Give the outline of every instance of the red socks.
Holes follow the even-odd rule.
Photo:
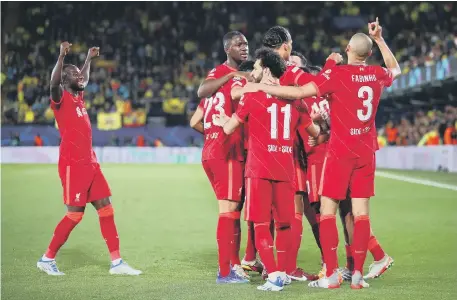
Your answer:
[[[303,215],[300,213],[296,213],[291,226],[291,246],[290,251],[289,262],[287,270],[287,274],[291,274],[297,267],[297,262],[298,254],[301,243],[302,238],[303,226],[302,219],[303,221]]]
[[[67,240],[71,232],[82,219],[84,212],[67,212],[65,216],[59,223],[56,227],[54,233],[53,237],[47,250],[45,254],[46,258],[54,259],[58,251]]]
[[[368,242],[370,238],[371,229],[370,224],[370,220],[368,215],[362,215],[354,218],[354,225],[353,244],[351,244],[354,261],[354,271],[359,271],[363,275],[363,267],[365,260],[368,246]]]
[[[256,258],[257,250],[255,246],[255,231],[253,222],[249,221],[248,222],[247,239],[247,243],[244,260],[249,261],[254,261]]]
[[[255,230],[255,241],[256,247],[260,255],[260,257],[268,272],[268,273],[272,273],[278,271],[278,267],[275,260],[274,256],[273,245],[273,240],[272,236],[270,232],[270,222],[266,223],[258,223],[254,224]]]
[[[336,215],[321,215],[319,228],[320,234],[320,240],[324,258],[324,261],[326,265],[326,276],[329,277],[334,273],[334,270],[338,268],[338,263],[337,250],[339,241],[338,236],[338,231],[336,223]]]
[[[280,223],[276,223],[276,228],[277,234],[276,241],[276,245],[277,263],[278,271],[282,272],[286,272],[289,266],[291,258],[290,254],[293,240],[292,239],[292,232],[290,224]],[[267,272],[272,273],[268,269],[267,267]]]
[[[102,235],[107,245],[110,255],[112,261],[120,258],[119,245],[119,239],[116,227],[114,220],[114,211],[111,204],[103,207],[96,211],[98,212],[99,218],[100,227]]]
[[[371,235],[369,239],[368,245],[368,249],[371,253],[372,254],[375,261],[379,261],[383,259],[385,257],[385,253],[384,251],[378,242],[375,236],[373,235]]]
[[[220,213],[219,216],[217,228],[218,257],[220,273],[221,276],[224,277],[228,276],[230,272],[230,264],[233,251],[233,242],[235,226],[235,222],[236,216],[231,211],[226,213]]]
[[[240,217],[241,213],[239,212],[235,212],[233,213],[235,218],[234,223],[234,237],[233,241],[232,250],[231,264],[234,265],[241,265],[239,254],[240,249],[241,235],[241,228]]]

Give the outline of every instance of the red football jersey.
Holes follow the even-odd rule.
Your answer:
[[[305,132],[303,137],[305,151],[307,155],[307,160],[311,162],[323,162],[326,154],[328,141],[313,147],[309,146],[308,143],[309,134]],[[330,113],[329,101],[323,97],[312,97],[304,99],[304,101],[307,107],[308,111],[314,111],[316,114],[320,110],[325,110]]]
[[[248,124],[246,123],[242,125],[241,134],[242,132],[243,145],[243,149],[246,150],[247,150],[248,140],[249,137],[248,132]],[[238,77],[234,77],[233,79],[232,88],[236,87],[240,87],[241,88],[245,86],[247,82],[248,81],[244,78]],[[234,107],[234,111],[236,111],[238,107],[238,101],[234,101],[233,103]]]
[[[206,79],[217,79],[237,70],[231,67],[226,63],[228,62],[224,62],[223,64],[217,66],[210,71],[209,71],[207,76]]]
[[[234,113],[237,103],[231,99],[231,89],[240,79],[235,77],[222,86],[217,93],[210,97],[202,99],[199,106],[204,112],[204,116],[203,120],[204,126],[204,144],[202,152],[202,161],[213,159],[221,159],[226,160],[231,159],[243,161],[243,129],[239,128],[230,136],[225,135],[223,128],[216,117],[222,111],[229,117]]]
[[[59,164],[70,165],[75,165],[88,164],[97,162],[95,154],[92,147],[92,132],[90,120],[86,110],[82,91],[76,97],[64,90],[61,99],[57,102],[51,99],[51,107],[54,113],[58,126],[61,137],[59,156]]]
[[[302,86],[314,80],[316,76],[305,72],[300,68],[289,62],[286,62],[287,65],[286,70],[283,75],[280,79],[280,85],[289,86]],[[337,64],[334,60],[327,60],[322,70],[324,71],[333,67]]]
[[[375,118],[379,103],[384,87],[390,86],[393,81],[392,73],[388,70],[379,66],[355,65],[345,65],[343,66],[337,66],[322,73],[314,80],[319,96],[329,94],[330,112],[331,123],[332,128],[328,148],[328,155],[334,155],[338,157],[359,157],[367,155],[372,155],[376,150],[373,135]]]
[[[246,177],[251,178],[260,178],[281,181],[286,181],[291,182],[295,180],[293,148],[295,139],[296,131],[299,125],[307,127],[311,124],[311,120],[308,114],[300,112],[301,101],[294,102],[278,99],[263,92],[245,94],[240,101],[238,109],[235,115],[239,121],[243,123],[247,121],[249,125],[249,131],[248,154],[245,170]]]

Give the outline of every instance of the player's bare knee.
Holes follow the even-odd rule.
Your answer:
[[[352,201],[352,213],[354,217],[356,217],[364,215],[369,215],[369,198],[353,198]]]
[[[73,206],[67,205],[67,211],[70,212],[84,212],[85,210],[85,206]]]
[[[295,212],[296,214],[300,213],[302,214],[304,213],[304,209],[303,196],[302,194],[296,194],[294,199],[295,201]]]
[[[110,198],[105,198],[103,199],[94,201],[92,204],[96,210],[98,210],[111,204]]]
[[[338,201],[332,199],[328,197],[322,196],[321,199],[321,205],[320,209],[321,215],[336,215],[336,214],[338,207]]]
[[[220,200],[218,201],[219,205],[219,213],[224,213],[233,212],[237,211],[237,210],[239,203],[235,201],[227,200]]]

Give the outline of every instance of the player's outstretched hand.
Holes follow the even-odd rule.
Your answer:
[[[334,52],[332,53],[331,53],[327,59],[328,60],[330,59],[335,61],[337,65],[338,64],[339,64],[343,62],[343,56],[341,54]]]
[[[88,52],[88,56],[91,58],[99,56],[99,52],[100,48],[98,47],[93,47],[89,49]]]
[[[370,35],[375,41],[378,40],[382,39],[382,28],[379,23],[379,18],[377,17],[375,22],[368,23],[368,30]]]
[[[60,44],[60,56],[65,56],[69,53],[70,49],[70,48],[72,45],[72,44],[66,41],[65,41]]]

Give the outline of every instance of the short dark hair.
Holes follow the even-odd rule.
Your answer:
[[[300,69],[307,73],[311,73],[311,68],[310,70],[309,66],[304,66],[300,67]]]
[[[290,55],[292,56],[296,56],[300,58],[302,62],[303,67],[308,65],[308,61],[304,55],[300,52],[293,50],[295,51],[292,51]]]
[[[260,63],[264,68],[268,68],[274,77],[279,78],[281,77],[286,70],[286,64],[284,60],[280,57],[280,55],[271,49],[264,47],[262,47],[256,51],[255,56],[256,60],[260,60]]]
[[[310,69],[310,73],[316,73],[316,74],[321,72],[322,71],[322,67],[318,66],[312,66],[312,65],[307,67]]]
[[[226,33],[223,37],[223,45],[224,49],[230,48],[229,47],[231,42],[234,37],[238,36],[242,36],[243,34],[241,32],[237,31],[233,31]]]
[[[252,71],[254,68],[255,61],[249,60],[245,60],[247,61],[242,62],[239,66],[238,70],[240,71],[247,72]]]
[[[291,40],[291,36],[288,30],[285,28],[281,26],[274,26],[267,31],[264,36],[262,42],[265,47],[277,49],[284,43],[285,43]]]

